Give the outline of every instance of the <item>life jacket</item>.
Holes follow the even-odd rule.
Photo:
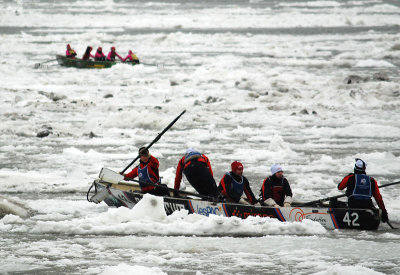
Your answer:
[[[139,60],[137,56],[133,53],[131,54],[130,54],[128,58],[129,58],[130,61],[138,61]]]
[[[184,160],[184,164],[188,163],[191,160],[196,159],[200,157],[201,157],[201,153],[200,153],[196,151],[192,151],[188,153],[185,156]]]
[[[145,183],[156,184],[160,183],[160,178],[158,181],[154,182],[151,178],[149,174],[148,167],[148,165],[142,168],[141,169],[139,164],[138,169],[138,171],[139,183],[142,188],[145,187],[150,186]]]
[[[279,185],[275,185],[275,186],[272,184],[273,180],[274,179],[270,178],[272,187],[272,197],[276,203],[281,204],[283,203],[284,196],[284,191],[283,180],[284,178],[281,179],[281,184]]]
[[[357,200],[367,200],[371,199],[372,195],[371,178],[368,176],[364,174],[355,174],[355,185],[353,191],[353,193],[348,197],[351,197]]]
[[[76,56],[76,52],[72,49],[66,51],[66,56],[68,57],[72,57]]]
[[[95,60],[100,61],[102,60],[103,61],[105,60],[105,56],[102,51],[101,53],[100,51],[100,54],[97,50],[95,56]]]
[[[227,172],[225,175],[230,177],[231,179],[231,187],[232,191],[230,194],[234,200],[239,201],[244,191],[243,177],[241,177],[241,181],[240,182],[235,179],[232,175],[231,172]]]
[[[110,51],[107,57],[107,60],[111,61],[115,61],[116,53],[111,51],[111,53]]]

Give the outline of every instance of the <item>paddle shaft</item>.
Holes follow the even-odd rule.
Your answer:
[[[185,109],[181,114],[174,119],[162,132],[158,134],[158,135],[146,148],[147,150],[155,143],[159,140],[164,133],[170,129],[173,125],[186,111]],[[140,155],[138,155],[126,168],[121,171],[121,175],[122,174],[134,163],[140,158]]]
[[[40,63],[36,63],[35,66],[36,67],[42,66],[40,65],[43,64],[51,62],[56,60],[58,59],[50,59],[52,60],[48,60]]]
[[[311,205],[319,203],[333,199],[341,198],[346,196],[346,194],[342,194],[340,195],[334,196],[321,199],[304,203],[299,205],[300,207],[305,206]],[[400,183],[400,181],[396,182],[380,185],[382,186],[377,186],[380,188],[386,187],[388,186],[395,185]]]
[[[386,222],[391,228],[392,229],[400,229],[393,226],[392,225],[389,221],[388,219]]]

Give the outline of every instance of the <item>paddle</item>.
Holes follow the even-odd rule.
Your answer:
[[[51,62],[57,60],[55,59],[50,59],[52,60],[48,60],[41,63],[36,63],[34,66],[35,69],[40,68],[42,65],[43,64]]]
[[[185,109],[181,114],[174,119],[162,132],[158,134],[158,135],[146,148],[147,150],[155,143],[159,140],[164,133],[170,129],[173,125],[186,111]],[[135,162],[140,158],[140,155],[138,155],[126,168],[122,170],[120,174],[122,174]]]
[[[386,222],[391,228],[392,229],[400,229],[393,226],[392,225],[389,221],[388,219]]]
[[[339,198],[347,196],[345,195],[347,194],[343,194],[335,196],[334,196],[321,199],[304,203],[297,205],[300,207],[312,205],[324,202],[324,201],[328,201],[332,199],[336,199]],[[379,188],[387,187],[388,186],[395,185],[400,183],[400,181],[396,182],[381,185]]]

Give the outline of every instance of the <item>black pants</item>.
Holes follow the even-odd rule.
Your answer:
[[[157,196],[170,196],[170,194],[167,185],[163,184],[160,184],[156,186],[155,189],[152,190],[146,193],[148,193]]]
[[[357,200],[350,197],[348,200],[348,207],[351,208],[371,209],[375,208],[374,207],[371,199],[363,200]]]
[[[217,198],[219,194],[216,183],[213,177],[205,164],[201,162],[193,161],[183,171],[186,177],[189,182],[195,189],[199,194],[206,196]]]

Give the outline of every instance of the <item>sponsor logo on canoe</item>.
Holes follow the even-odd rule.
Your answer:
[[[210,207],[212,206],[202,207],[196,206],[196,210],[195,212],[202,215],[209,216],[211,214],[218,215],[221,211],[222,210],[221,207]]]
[[[311,213],[306,213],[300,208],[294,208],[290,211],[289,216],[289,220],[292,221],[297,221],[301,222],[304,219],[309,219],[320,223],[324,225],[327,224],[327,220],[326,218],[330,216],[326,213],[313,212]]]
[[[171,214],[175,211],[178,210],[185,209],[185,208],[184,204],[175,203],[171,202],[164,202],[164,208],[167,214]]]
[[[248,211],[243,211],[238,209],[234,209],[231,214],[231,216],[234,216],[243,218],[247,218],[249,216],[253,216],[268,217],[275,218],[275,216],[273,214],[263,213]]]

